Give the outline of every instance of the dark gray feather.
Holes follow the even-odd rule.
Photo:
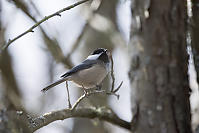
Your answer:
[[[67,80],[65,78],[61,78],[63,79],[60,79],[56,81],[53,83],[52,83],[46,87],[41,90],[43,92],[45,92],[51,88]]]
[[[74,67],[70,70],[61,76],[61,78],[66,78],[68,76],[72,75],[72,74],[77,72],[81,70],[87,69],[91,67],[98,62],[95,60],[85,60],[85,61],[78,65]]]

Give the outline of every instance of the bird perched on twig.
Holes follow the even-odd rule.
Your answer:
[[[109,58],[108,54],[107,49],[101,48],[97,48],[99,49],[94,50],[94,52],[90,55],[80,64],[74,67],[60,77],[62,78],[58,80],[53,83],[42,89],[42,92],[45,92],[51,88],[65,81],[72,81],[85,90],[86,89],[88,89],[96,87],[99,89],[101,88],[101,83],[108,73],[109,71]]]

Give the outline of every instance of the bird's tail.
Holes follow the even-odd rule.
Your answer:
[[[67,80],[67,78],[63,78],[59,80],[58,80],[51,84],[41,90],[41,91],[45,93],[46,91],[55,86]]]

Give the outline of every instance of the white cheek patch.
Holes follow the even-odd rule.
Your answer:
[[[98,57],[102,54],[94,54],[96,55],[91,55],[86,58],[90,60],[94,60],[98,59]]]

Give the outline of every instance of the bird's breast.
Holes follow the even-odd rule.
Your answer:
[[[107,72],[106,68],[101,65],[97,65],[99,64],[95,65],[87,69],[82,70],[78,72],[73,75],[72,75],[70,79],[77,84],[82,87],[87,88],[85,89],[89,88],[92,88],[96,86],[97,85],[99,85],[106,76],[108,72]]]

